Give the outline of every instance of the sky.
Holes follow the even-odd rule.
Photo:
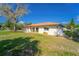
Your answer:
[[[48,3],[33,3],[31,4],[31,3],[25,5],[28,5],[28,10],[29,10],[28,14],[25,15],[18,19],[21,21],[26,22],[38,23],[45,22],[54,22],[66,24],[67,23],[73,18],[74,18],[75,23],[78,23],[79,25],[79,4],[75,3],[77,4],[69,3],[50,3],[52,4]],[[0,23],[3,22],[7,21],[6,20],[6,18],[2,16],[0,16]],[[15,4],[14,4],[10,6],[13,8],[15,8]]]

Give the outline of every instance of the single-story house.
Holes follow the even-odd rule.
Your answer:
[[[43,23],[33,24],[25,26],[25,32],[36,32],[42,34],[52,35],[63,36],[64,32],[63,34],[63,29],[61,25],[58,23],[49,22],[45,22]]]

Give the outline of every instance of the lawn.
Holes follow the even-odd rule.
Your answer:
[[[37,40],[39,43],[38,42],[38,47],[40,50],[40,54],[38,55],[45,56],[70,56],[71,55],[72,56],[79,55],[79,42],[77,42],[67,39],[63,37],[58,37],[45,35],[34,33],[30,33],[16,32],[10,32],[4,31],[0,31],[0,42],[1,43],[2,41],[2,44],[4,44],[3,43],[6,45],[3,45],[0,44],[0,49],[1,51],[1,49],[2,47],[2,51],[4,48],[4,47],[8,45],[6,42],[5,44],[4,41],[9,40],[14,40],[16,38],[26,38],[26,41],[28,36],[33,42],[33,40]],[[18,41],[14,41],[14,44],[17,44],[19,40]],[[4,51],[8,49],[8,47],[4,50]],[[0,53],[4,53],[5,52],[0,51],[1,52]]]

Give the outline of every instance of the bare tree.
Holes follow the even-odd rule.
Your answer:
[[[12,4],[0,4],[0,14],[1,16],[5,16],[7,19],[8,20],[9,20],[14,24],[13,29],[14,27],[14,31],[16,31],[16,24],[18,19],[16,18],[21,17],[24,15],[28,13],[28,9],[26,5],[27,4],[16,4],[16,9],[14,11],[10,5]]]

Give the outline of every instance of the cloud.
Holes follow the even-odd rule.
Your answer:
[[[64,24],[67,24],[69,22],[64,21],[60,23]]]
[[[25,23],[22,21],[17,22],[23,24]]]
[[[79,21],[79,16],[77,16],[76,19],[76,21]]]

